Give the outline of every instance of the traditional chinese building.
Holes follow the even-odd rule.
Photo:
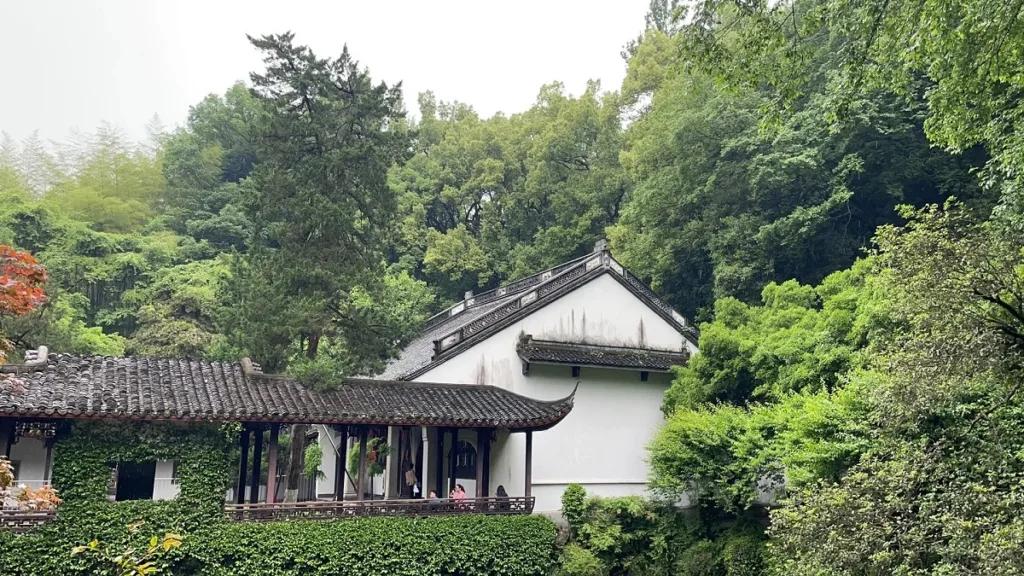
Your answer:
[[[618,496],[644,493],[647,482],[646,447],[664,418],[659,408],[672,378],[670,367],[684,364],[697,349],[696,328],[613,258],[603,241],[597,244],[593,253],[482,294],[467,293],[462,301],[427,321],[420,332],[379,377],[406,382],[445,382],[488,387],[527,397],[556,402],[565,397],[574,398],[574,409],[557,425],[531,436],[497,428],[490,444],[483,446],[489,462],[487,493],[500,483],[511,493],[534,495],[537,511],[554,512],[560,508],[560,496],[569,483],[581,483],[591,495]],[[448,473],[444,463],[455,447],[460,463],[468,463],[481,454],[476,435],[468,428],[453,434],[442,429],[424,429],[416,445],[428,451],[426,478]],[[469,468],[456,466],[456,475],[473,494],[476,481]],[[396,474],[387,487],[388,494],[396,494],[400,486]],[[338,439],[321,438],[326,456]],[[331,486],[330,469],[321,486]]]

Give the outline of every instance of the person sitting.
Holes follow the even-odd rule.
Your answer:
[[[460,508],[465,508],[466,506],[465,500],[468,498],[464,490],[464,487],[460,484],[456,484],[455,489],[451,492],[450,498],[455,501]]]
[[[498,485],[496,492],[496,497],[498,501],[498,512],[507,512],[510,510],[509,499],[508,495],[503,485]]]

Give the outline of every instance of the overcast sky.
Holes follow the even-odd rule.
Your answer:
[[[222,93],[234,81],[247,80],[249,71],[261,68],[260,58],[244,36],[292,31],[320,56],[339,54],[344,43],[363,66],[369,67],[375,80],[402,81],[408,109],[415,113],[415,94],[430,89],[442,100],[461,100],[487,117],[497,111],[516,112],[529,108],[542,84],[561,80],[573,94],[581,93],[588,78],[600,79],[604,89],[617,89],[625,73],[620,48],[642,29],[648,0],[621,0],[602,3],[585,0],[519,0],[512,2],[445,0],[424,1],[324,0],[307,1],[227,0],[0,0],[0,129],[20,140],[38,129],[44,138],[63,140],[72,127],[90,132],[102,121],[109,121],[134,138],[143,138],[145,124],[156,112],[169,127],[183,122],[189,107],[210,92]]]

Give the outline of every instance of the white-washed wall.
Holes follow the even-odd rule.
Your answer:
[[[34,438],[21,438],[11,446],[10,457],[11,462],[20,462],[17,482],[33,488],[37,488],[47,483],[49,479],[44,477],[46,465],[46,451],[44,442]]]

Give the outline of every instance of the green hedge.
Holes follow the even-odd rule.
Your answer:
[[[207,538],[185,546],[183,551],[190,556],[175,573],[211,576],[305,576],[309,575],[366,576],[384,574],[398,576],[457,575],[544,576],[554,565],[556,529],[552,520],[537,516],[461,516],[418,519],[398,518],[373,518],[318,522],[290,522],[225,524]]]
[[[137,535],[142,540],[171,531],[184,535],[185,544],[168,555],[169,570],[162,574],[215,576],[360,575],[364,574],[538,576],[549,574],[555,562],[556,527],[551,520],[540,516],[404,518],[375,518],[312,522],[237,523],[227,521],[223,513],[224,495],[231,482],[231,466],[237,427],[186,426],[145,423],[123,424],[77,423],[61,430],[54,452],[53,484],[63,499],[56,522],[17,537],[0,529],[0,576],[60,576],[101,574],[93,558],[69,554],[73,547],[96,539],[116,550],[127,538],[127,525],[141,520],[146,522]],[[180,495],[172,501],[107,502],[105,491],[113,461],[173,459],[178,461]]]

